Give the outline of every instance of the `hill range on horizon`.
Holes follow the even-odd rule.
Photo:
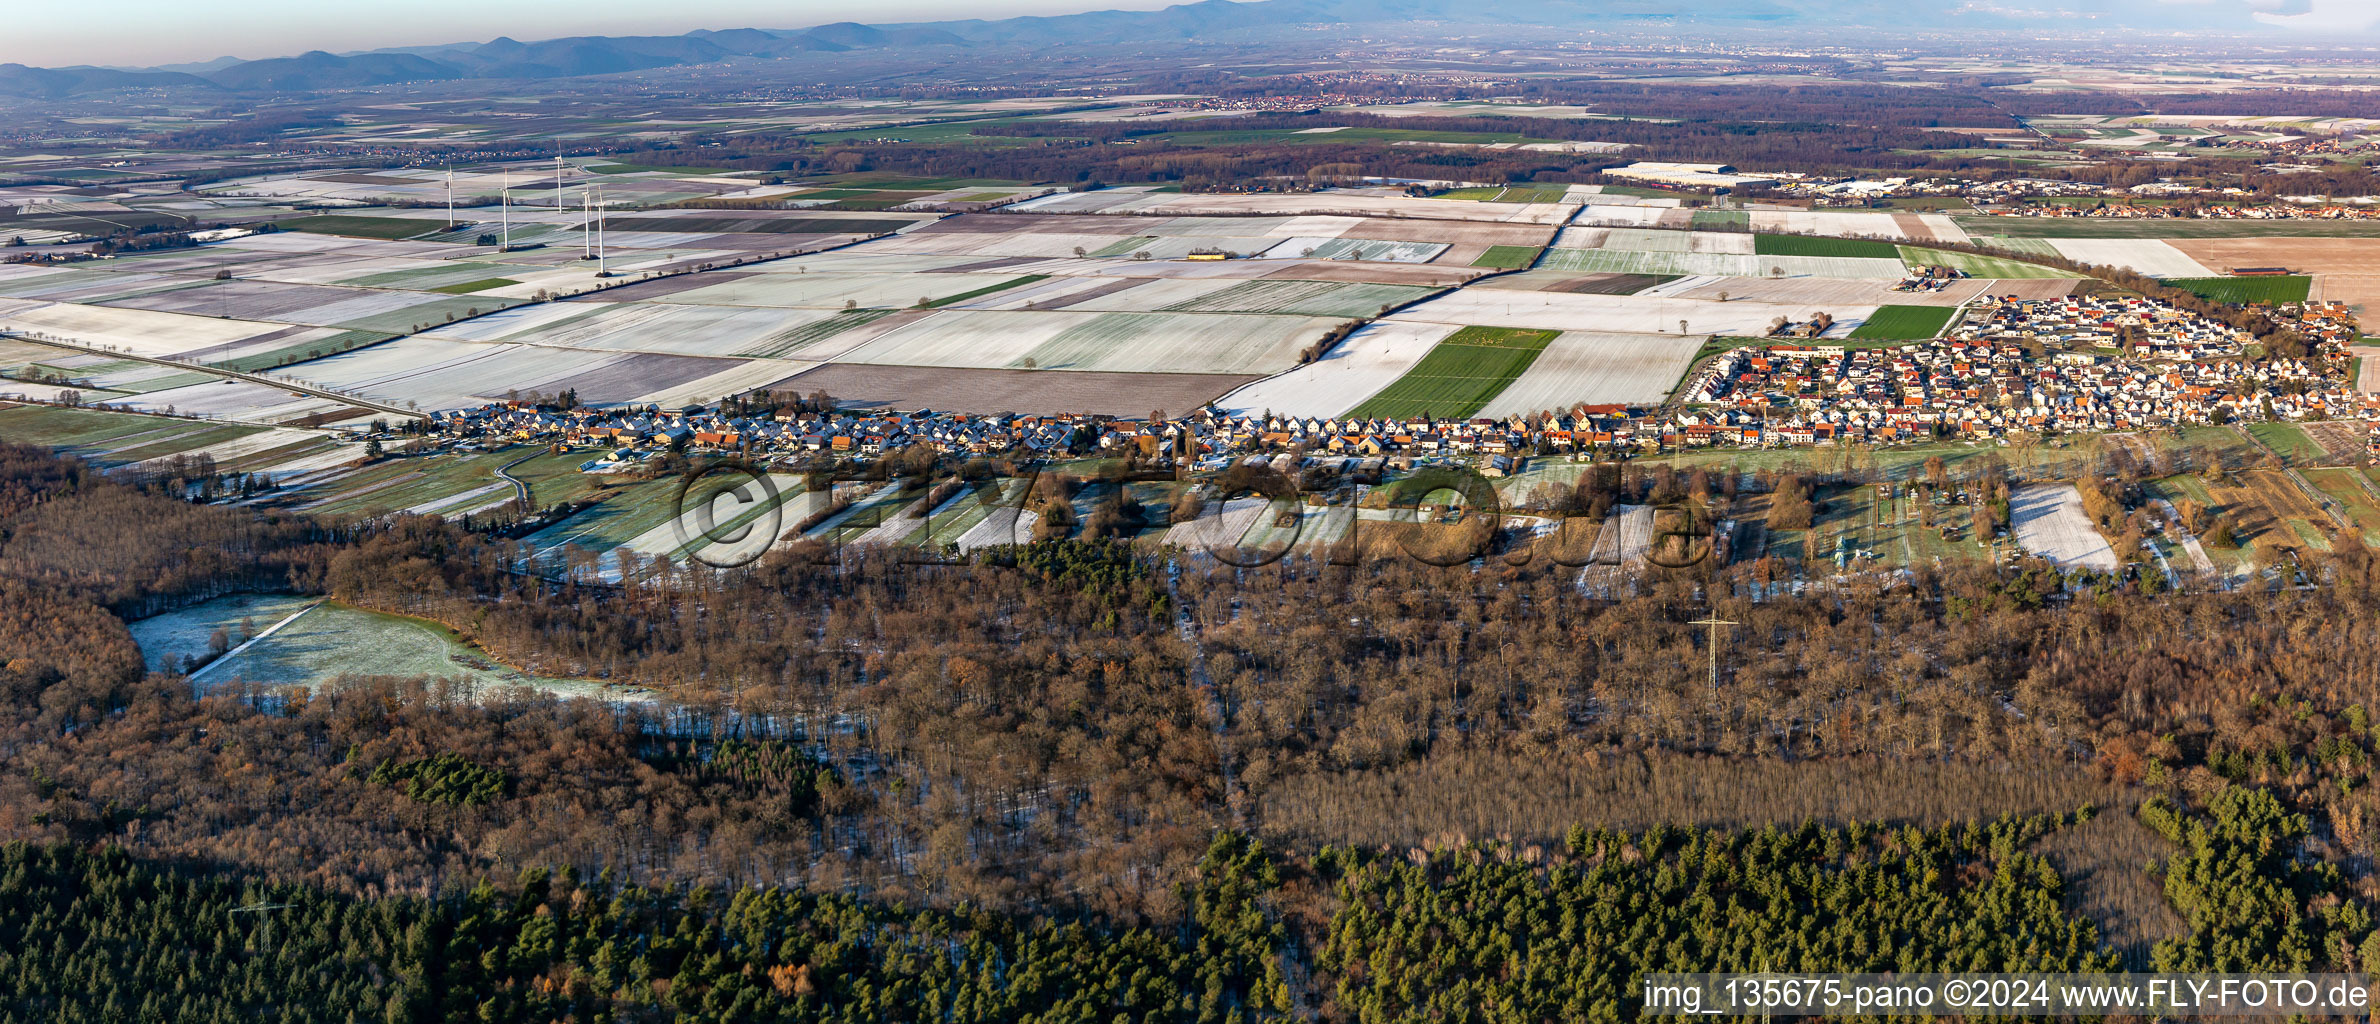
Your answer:
[[[2242,0],[2186,3],[2175,0],[2027,0],[1937,8],[1876,0],[1523,0],[1487,6],[1444,0],[1202,0],[1151,11],[1099,10],[1073,14],[872,25],[844,22],[789,29],[700,29],[677,35],[584,36],[525,41],[510,38],[335,53],[320,50],[252,59],[231,57],[146,67],[39,67],[0,63],[0,95],[55,99],[133,88],[172,88],[239,93],[356,88],[402,83],[490,79],[552,79],[721,63],[788,60],[858,51],[930,51],[1054,46],[1157,47],[1262,44],[1293,28],[1309,39],[1488,42],[1524,29],[1535,42],[1574,32],[1580,40],[1620,40],[1638,34],[1764,34],[1783,45],[1822,29],[1835,42],[1867,33],[1919,33],[1945,43],[1961,33],[2136,33],[2153,24],[2161,37],[2187,41],[2190,33],[2248,34],[2271,41],[2313,41],[2289,26],[2301,22],[2334,25],[2340,17],[2321,0],[2294,0],[2263,10]]]

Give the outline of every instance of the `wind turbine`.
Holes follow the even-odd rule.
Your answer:
[[[608,211],[599,186],[597,186],[596,195],[597,210],[596,215],[596,256],[598,264],[597,278],[609,278],[605,263],[604,240],[605,215]]]
[[[447,229],[451,231],[455,227],[454,214],[453,179],[451,161],[446,166],[445,180],[446,187]]]
[[[558,212],[563,211],[564,193],[564,166],[562,157],[558,156],[555,158],[556,172],[556,183],[555,188],[556,206]]]
[[[500,194],[500,205],[502,225],[500,252],[510,251],[509,236],[509,168],[505,168],[503,182]]]

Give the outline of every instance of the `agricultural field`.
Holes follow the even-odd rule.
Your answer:
[[[1434,198],[1502,202],[1537,203],[1550,203],[1559,202],[1567,192],[1568,186],[1560,184],[1549,184],[1459,189],[1446,192]]]
[[[1547,250],[1538,266],[1542,269],[1577,272],[1754,278],[1801,277],[1896,280],[1906,276],[1906,269],[1898,259],[1831,256],[1760,256],[1739,253],[1713,252],[1656,251],[1609,248],[1588,249],[1555,247]]]
[[[1496,269],[1517,269],[1529,266],[1535,259],[1539,251],[1536,247],[1504,245],[1489,246],[1473,261],[1472,266]]]
[[[196,352],[233,346],[287,329],[280,325],[181,314],[58,303],[49,303],[0,312],[0,329],[65,339],[79,345],[105,348],[147,358],[184,357]]]
[[[2001,280],[2057,279],[2073,279],[2076,275],[2062,269],[1996,257],[1952,251],[1903,246],[1899,250],[1900,257],[1910,266],[1948,266],[1974,278]]]
[[[2366,458],[2369,427],[2362,422],[2354,421],[2326,420],[2294,424],[2321,448],[2327,461],[2343,463],[2361,461]]]
[[[495,475],[496,469],[523,456],[524,450],[470,452],[392,457],[348,472],[318,474],[256,502],[261,505],[287,506],[321,514],[371,516],[391,512],[459,515],[505,504],[514,499],[514,489]]]
[[[2250,560],[2295,549],[2322,549],[2327,547],[2313,523],[2326,520],[2324,513],[2287,476],[2268,470],[2229,471],[2220,482],[2198,475],[2173,476],[2151,482],[2150,494],[2177,504],[2185,500],[2197,501],[2219,516],[2219,521],[2231,532],[2231,543],[2218,543],[2210,537],[2202,547],[2219,566],[2235,572],[2246,567]]]
[[[1349,317],[1374,316],[1391,307],[1405,304],[1431,294],[1431,289],[1397,285],[1374,285],[1273,279],[1247,282],[1160,308],[1164,312],[1221,312]]]
[[[1340,260],[1358,262],[1425,263],[1435,260],[1451,248],[1450,244],[1422,241],[1375,240],[1354,238],[1291,237],[1257,253],[1257,258],[1278,259]]]
[[[2285,237],[2281,238],[2216,238],[2176,240],[2169,244],[2206,266],[2228,273],[2243,267],[2282,267],[2313,278],[2308,297],[2319,301],[2342,302],[2362,308],[2361,315],[2369,322],[2380,309],[2373,304],[2380,303],[2380,237],[2344,238]]]
[[[2051,243],[2063,257],[2085,263],[2125,268],[2148,276],[2164,278],[2203,278],[2217,276],[2214,272],[2171,244],[2154,238],[2134,239],[2054,238]]]
[[[549,396],[572,389],[588,404],[630,403],[649,395],[742,367],[738,361],[678,355],[624,352],[596,353],[523,344],[481,344],[439,337],[433,332],[306,363],[282,372],[349,392],[392,403],[414,403],[424,410],[474,406],[532,390]]]
[[[2280,422],[2256,422],[2245,425],[2244,429],[2260,443],[2278,454],[2292,466],[2322,462],[2327,456],[2326,450],[2298,425]]]
[[[162,444],[178,445],[221,429],[222,425],[207,422],[94,410],[11,404],[0,408],[0,436],[12,441],[41,444],[104,466],[125,465],[138,459],[115,457],[118,452],[130,452]],[[259,432],[263,428],[244,428],[249,432]]]
[[[2268,526],[2254,537],[2257,549],[2295,549],[2321,551],[2330,549],[2324,532],[2331,523],[2326,513],[2285,471],[2251,470],[2233,474],[2235,487],[2214,489],[2217,497],[2227,499],[2236,496],[2240,505],[2253,504],[2261,507],[2262,514],[2244,517],[2251,523],[2260,517]],[[2236,501],[2224,500],[2226,512],[2230,511]]]
[[[2301,475],[2335,503],[2335,507],[2347,516],[2354,529],[2367,544],[2380,543],[2380,492],[2372,479],[2361,471],[2351,468],[2317,468],[2304,470]]]
[[[1237,389],[1217,401],[1220,406],[1241,415],[1259,415],[1269,411],[1286,415],[1338,417],[1397,380],[1418,364],[1431,349],[1458,329],[1448,325],[1383,322],[1366,325],[1336,345],[1321,358]]]
[[[2186,290],[2213,301],[2235,304],[2276,304],[2306,301],[2314,279],[2304,276],[2265,276],[2250,277],[2167,278],[2165,284]]]
[[[1446,337],[1396,381],[1348,412],[1352,416],[1400,418],[1424,413],[1439,416],[1467,417],[1494,399],[1529,368],[1559,332],[1510,328],[1466,327]]]
[[[1828,237],[1850,239],[1896,239],[1916,243],[1939,242],[1964,243],[1972,239],[1951,217],[1939,214],[1912,212],[1832,210],[1752,210],[1750,214],[1751,229],[1757,232],[1785,235]]]
[[[1721,276],[1744,277],[1757,276],[1761,263],[1754,257],[1736,254],[1638,251],[1602,249],[1562,248],[1548,248],[1537,264],[1538,269],[1563,271],[1575,274],[1600,273],[1675,276]]]
[[[1320,336],[1335,321],[1323,318],[1245,314],[1163,313],[1004,312],[944,310],[904,325],[834,359],[842,362],[1023,370],[1086,370],[1157,373],[1264,374],[1294,366],[1296,350]]]
[[[1899,246],[1889,242],[1850,238],[1815,237],[1798,235],[1760,234],[1752,236],[1755,254],[1765,256],[1800,256],[1867,259],[1899,259]]]
[[[1806,321],[1817,308],[1743,300],[1721,302],[1671,298],[1655,295],[1610,295],[1523,291],[1492,288],[1468,288],[1403,309],[1389,318],[1398,321],[1648,334],[1677,333],[1704,335],[1762,336],[1777,316]],[[1829,336],[1847,335],[1877,307],[1869,305],[1828,307],[1838,322]]]
[[[284,230],[391,240],[407,239],[431,233],[444,225],[415,219],[345,215],[322,215],[281,221],[275,225]]]
[[[766,385],[772,390],[806,393],[823,389],[847,408],[897,410],[921,409],[984,414],[1006,412],[1078,412],[1139,417],[1159,408],[1181,414],[1252,381],[1251,375],[1172,373],[1129,373],[995,369],[953,369],[914,366],[832,363]]]
[[[1557,225],[1572,215],[1573,207],[1562,203],[1496,203],[1440,199],[1415,199],[1392,193],[1340,190],[1316,194],[1202,194],[1158,191],[1143,187],[1123,187],[1076,193],[1060,193],[1019,203],[1005,209],[1013,213],[1082,213],[1187,216],[1387,216],[1423,220],[1476,221],[1507,224]]]
[[[1670,335],[1596,333],[1572,331],[1557,335],[1515,379],[1472,415],[1499,417],[1565,409],[1581,404],[1611,404],[1654,405],[1673,391],[1695,356],[1696,340]]]
[[[1568,228],[1556,236],[1554,246],[1562,248],[1594,248],[1646,252],[1712,253],[1740,255],[1755,255],[1755,236],[1745,233],[1623,228]],[[1771,255],[1840,255],[1830,253],[1810,252],[1806,253],[1771,253]]]
[[[1849,335],[1850,340],[1895,340],[1912,341],[1939,337],[1957,310],[1942,306],[1886,305],[1880,307]]]
[[[1879,306],[1883,305],[1956,307],[1984,293],[2001,294],[2009,290],[2004,281],[1968,280],[1952,282],[1937,292],[1904,292],[1893,289],[1897,282],[1876,278],[1849,279],[1810,277],[1774,278],[1730,277],[1726,278],[1696,278],[1684,289],[1665,292],[1676,297],[1715,301],[1750,300],[1825,309],[1847,306]]]
[[[1653,287],[1682,279],[1660,275],[1597,273],[1580,274],[1554,270],[1520,272],[1478,282],[1476,287],[1577,294],[1628,295],[1646,292]],[[1695,278],[1696,281],[1728,279]]]

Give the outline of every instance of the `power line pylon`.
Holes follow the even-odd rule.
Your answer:
[[[1714,612],[1703,620],[1695,620],[1692,624],[1709,626],[1708,650],[1709,664],[1709,684],[1715,690],[1719,684],[1718,647],[1718,635],[1717,631],[1720,626],[1732,626],[1740,623],[1718,619]]]

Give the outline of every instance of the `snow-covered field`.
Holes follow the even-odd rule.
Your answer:
[[[1598,333],[1571,330],[1553,339],[1527,370],[1474,415],[1500,417],[1569,408],[1574,405],[1621,403],[1647,405],[1659,402],[1680,379],[1700,346],[1701,337],[1675,335]]]
[[[2110,572],[2118,567],[2118,558],[2105,538],[2094,527],[2085,512],[2078,488],[2067,484],[2033,484],[2017,488],[2010,497],[2010,515],[2015,538],[2026,550],[2042,555],[2061,567],[2078,567]]]
[[[2146,275],[2160,277],[2193,277],[2216,276],[2215,272],[2163,240],[2153,239],[2049,239],[2050,244],[2064,257],[2088,263],[2124,267]]]
[[[1677,335],[1683,320],[1690,335],[1762,335],[1777,316],[1802,321],[1819,310],[1806,306],[1750,301],[1719,302],[1653,297],[1467,289],[1408,308],[1389,318],[1396,321],[1540,328],[1579,331]],[[1826,309],[1837,318],[1830,335],[1843,335],[1874,313],[1876,306],[1843,306]]]
[[[1324,358],[1250,384],[1218,400],[1217,405],[1237,415],[1259,415],[1268,410],[1285,415],[1333,417],[1351,409],[1410,370],[1437,342],[1457,330],[1453,325],[1381,322],[1369,325],[1340,342]]]

